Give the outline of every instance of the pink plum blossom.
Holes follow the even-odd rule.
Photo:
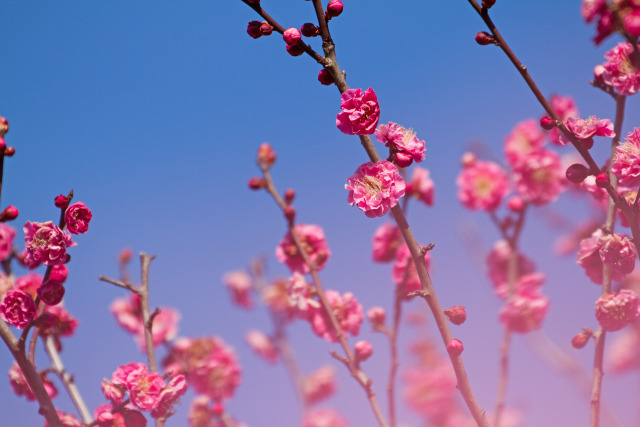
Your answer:
[[[504,298],[508,295],[508,268],[511,249],[508,243],[504,240],[497,241],[492,250],[487,256],[486,260],[489,276],[494,286],[494,290],[499,297]],[[523,254],[518,253],[517,258],[517,278],[535,271],[535,264]]]
[[[132,403],[139,409],[143,411],[151,411],[158,405],[160,393],[165,386],[164,380],[160,374],[156,372],[147,372],[146,366],[141,363],[132,363],[119,367],[112,377],[112,382],[117,385],[121,385],[127,388]]]
[[[414,162],[422,162],[425,158],[425,144],[424,140],[418,140],[415,133],[412,129],[407,129],[390,121],[388,125],[380,125],[375,131],[375,135],[377,140],[385,144],[390,150],[390,156],[394,163],[403,168],[409,166]]]
[[[617,46],[610,50],[604,55],[607,60],[603,65],[604,69],[602,76],[603,81],[608,85],[612,86],[620,95],[627,96],[637,93],[640,89],[640,70],[636,69],[631,63],[630,56],[633,52],[633,48],[631,44],[627,42],[620,42]]]
[[[356,359],[360,361],[364,361],[370,358],[373,352],[373,347],[368,341],[362,340],[355,343],[354,348],[354,352]]]
[[[544,135],[540,128],[539,124],[533,119],[529,119],[517,124],[511,132],[506,138],[504,144],[504,153],[507,160],[510,165],[514,166],[527,158],[530,153],[541,150],[545,142]]]
[[[45,312],[53,316],[55,320],[53,326],[46,331],[46,334],[50,334],[59,337],[67,337],[73,335],[78,325],[78,321],[70,315],[62,305],[62,303],[54,306],[46,306]]]
[[[271,339],[261,331],[257,330],[250,330],[245,335],[245,340],[254,352],[267,362],[272,364],[276,362],[278,358],[278,352]]]
[[[603,245],[601,240],[604,235],[601,229],[598,229],[589,237],[582,240],[577,254],[577,262],[581,267],[585,269],[585,272],[591,281],[596,284],[602,284],[603,278],[603,263],[600,251]],[[623,274],[618,268],[611,268],[612,280],[617,281],[621,281],[627,273]]]
[[[342,416],[332,409],[323,408],[321,409],[313,409],[307,412],[302,420],[301,427],[349,427],[348,423]]]
[[[406,244],[402,244],[398,249],[396,253],[396,259],[392,269],[392,279],[398,288],[398,292],[402,295],[405,295],[411,292],[416,291],[421,289],[421,283],[412,257],[408,247]],[[429,268],[430,260],[430,253],[428,250],[424,256],[425,261],[427,268]]]
[[[41,286],[43,277],[41,275],[36,273],[29,273],[15,279],[14,288],[25,292],[32,296],[32,298],[36,299],[38,288]]]
[[[609,119],[598,119],[594,116],[591,116],[584,120],[578,117],[571,117],[565,120],[565,124],[570,132],[571,131],[577,139],[584,140],[591,138],[594,136],[611,137],[615,136],[615,132],[613,130],[613,125]],[[562,134],[560,136],[560,141],[561,145],[566,145],[571,141]]]
[[[113,382],[108,380],[105,377],[101,383],[101,388],[104,395],[106,399],[110,400],[115,406],[123,402],[126,390],[126,387],[123,385],[114,384]]]
[[[323,229],[319,225],[296,224],[294,229],[297,236],[311,263],[315,265],[317,270],[321,270],[326,263],[331,253],[327,243]],[[302,255],[298,250],[289,231],[276,249],[276,256],[280,262],[285,263],[291,271],[306,274],[311,272],[310,267],[306,264]]]
[[[36,400],[36,396],[32,391],[23,373],[18,364],[15,361],[9,370],[9,381],[12,391],[18,396],[24,396],[28,401],[32,401]],[[55,398],[58,393],[57,389],[53,383],[49,379],[46,374],[42,373],[41,372],[40,377],[43,383],[45,390],[51,399]]]
[[[83,425],[75,416],[63,412],[56,408],[56,412],[61,422],[63,427],[83,427]],[[49,427],[48,421],[47,423],[46,419],[43,427]]]
[[[144,330],[144,326],[142,320],[142,310],[140,297],[137,294],[131,293],[129,298],[121,298],[114,300],[110,306],[110,310],[116,319],[117,323],[123,328],[129,332],[136,333],[141,330]]]
[[[538,291],[539,282],[537,279],[531,282],[535,286],[517,286],[515,295],[508,299],[506,303],[500,311],[499,320],[506,328],[513,332],[522,333],[526,333],[540,328],[548,310],[550,303],[549,299]],[[527,280],[525,276],[519,280]]]
[[[367,311],[367,317],[372,326],[373,330],[380,331],[386,329],[386,311],[381,307],[377,306],[373,307]]]
[[[172,415],[176,411],[172,408],[178,401],[180,397],[186,393],[188,386],[184,375],[177,375],[172,378],[166,386],[160,393],[156,407],[151,412],[151,416],[156,419],[160,418],[165,419]]]
[[[303,384],[303,390],[305,401],[311,405],[315,404],[332,396],[335,392],[337,385],[335,375],[335,369],[329,365],[325,365],[306,377]]]
[[[402,239],[400,231],[398,228],[389,222],[386,222],[379,227],[378,227],[374,234],[372,245],[373,249],[372,255],[373,261],[381,263],[389,262],[395,258],[396,251],[399,245],[402,244]]]
[[[37,312],[36,306],[31,296],[25,292],[17,289],[12,289],[6,293],[0,305],[0,317],[8,323],[19,329],[25,328],[35,316]]]
[[[231,293],[231,298],[235,305],[247,309],[251,308],[253,304],[251,299],[252,283],[251,277],[246,272],[237,270],[225,274],[223,278],[223,282],[227,287]]]
[[[552,108],[563,122],[570,117],[579,117],[579,112],[573,98],[569,96],[552,95],[550,100]],[[559,146],[564,145],[560,140],[561,133],[556,126],[549,131],[548,136],[549,140],[554,144]]]
[[[640,128],[634,128],[634,131],[628,134],[625,142],[617,146],[614,160],[611,166],[611,170],[618,178],[620,184],[629,187],[633,187],[637,188],[640,184]]]
[[[433,423],[437,425],[445,420],[449,415],[455,411],[457,394],[456,385],[456,379],[450,365],[443,363],[439,363],[426,369],[422,366],[409,368],[404,372],[403,379],[405,384],[404,397],[409,407]]]
[[[549,203],[555,200],[563,189],[563,185],[565,180],[565,172],[562,167],[559,155],[551,150],[542,149],[531,153],[521,160],[514,169],[513,174],[516,191],[526,200],[536,205],[541,205]]]
[[[261,298],[266,305],[275,313],[285,313],[288,320],[294,315],[295,308],[291,307],[291,301],[288,288],[289,284],[288,280],[277,279],[272,283],[265,286],[260,293]]]
[[[348,202],[351,206],[355,205],[363,211],[367,217],[379,217],[383,216],[392,208],[397,205],[399,198],[405,194],[405,189],[406,185],[404,180],[400,175],[396,167],[389,161],[383,160],[375,163],[370,162],[360,165],[353,175],[347,179],[347,184],[345,184],[345,189],[349,190],[348,198]]]
[[[82,234],[88,232],[89,223],[92,218],[92,213],[83,202],[77,202],[67,208],[65,212],[65,222],[67,226],[67,230],[72,234]]]
[[[14,228],[5,224],[0,224],[0,260],[6,259],[11,253],[13,249],[13,241],[15,237],[16,233]]]
[[[509,191],[509,183],[507,174],[499,165],[493,162],[485,161],[477,161],[471,165],[465,167],[457,178],[456,183],[458,186],[458,198],[465,207],[471,210],[479,210],[493,211],[497,209],[503,199]]]
[[[43,263],[48,266],[67,263],[67,258],[66,249],[75,245],[70,236],[57,226],[51,222],[41,223],[34,223],[27,221],[23,228],[25,236],[25,256],[24,261],[29,268],[34,268]]]
[[[591,23],[596,17],[599,14],[606,8],[606,0],[583,0],[581,7],[581,13],[583,18],[587,23]]]
[[[325,293],[325,297],[337,321],[343,335],[349,333],[353,336],[358,336],[361,324],[364,318],[362,307],[350,291],[341,295],[336,291],[328,290]],[[311,325],[314,333],[330,342],[337,342],[338,338],[337,334],[326,311],[321,307],[314,311],[310,319]]]
[[[635,266],[636,252],[634,244],[629,236],[617,234],[607,234],[600,238],[600,246],[599,254],[603,264],[608,265],[620,276],[625,276],[633,271]]]
[[[305,280],[304,276],[295,272],[288,282],[287,291],[289,298],[289,303],[292,313],[298,317],[304,319],[309,319],[310,317],[320,306],[319,302],[313,298],[313,287]]]
[[[363,92],[362,89],[347,89],[341,96],[341,111],[338,115],[336,121],[336,125],[343,133],[351,135],[369,135],[374,133],[379,120],[380,110],[377,98],[374,90],[370,88]]]
[[[146,419],[142,413],[136,410],[125,407],[118,412],[112,413],[113,405],[109,404],[102,404],[94,412],[94,417],[98,422],[97,427],[146,427],[147,423]]]
[[[434,203],[434,183],[430,176],[429,170],[415,166],[413,170],[410,183],[411,187],[410,195],[417,198],[428,206],[432,206]]]
[[[596,303],[596,318],[604,330],[610,332],[620,330],[636,320],[640,315],[640,300],[635,292],[627,289],[623,289],[616,293],[610,293],[599,298]]]

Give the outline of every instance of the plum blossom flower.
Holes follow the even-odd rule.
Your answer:
[[[5,294],[4,298],[0,304],[0,317],[10,324],[19,329],[25,328],[36,315],[37,309],[35,304],[31,296],[25,292],[17,289],[12,289]]]
[[[321,270],[326,263],[331,253],[326,240],[323,229],[319,225],[296,224],[294,230],[310,260],[315,265],[317,270]],[[306,264],[302,255],[298,250],[295,244],[291,233],[287,232],[280,244],[276,249],[276,256],[280,262],[285,263],[292,272],[298,272],[304,274],[310,273],[310,267]]]
[[[0,224],[0,260],[4,260],[10,255],[13,248],[13,241],[15,237],[16,233],[14,228],[5,224]]]
[[[413,162],[422,162],[425,158],[425,141],[417,138],[415,132],[411,129],[407,129],[390,121],[388,125],[380,125],[375,131],[375,135],[377,140],[385,144],[390,150],[390,156],[397,165],[402,168],[410,166]]]
[[[456,404],[456,379],[450,366],[444,363],[438,363],[437,365],[426,369],[422,366],[418,367],[413,367],[405,371],[403,375],[403,379],[405,384],[404,395],[405,400],[412,409],[428,419],[433,423],[437,425],[442,422],[455,410]]]
[[[621,276],[625,276],[633,271],[635,264],[636,252],[634,244],[629,236],[617,234],[607,234],[600,238],[600,246],[599,254],[603,263],[612,267],[612,270],[617,272]]]
[[[430,178],[429,170],[415,166],[413,169],[410,185],[411,185],[411,191],[407,190],[410,195],[415,197],[424,203],[428,206],[432,206],[434,203],[434,181]]]
[[[550,100],[552,108],[563,122],[570,117],[579,117],[579,112],[573,98],[569,96],[552,95]],[[549,140],[554,144],[559,146],[564,145],[560,140],[561,133],[556,126],[549,131],[548,136]]]
[[[355,205],[363,211],[368,218],[384,216],[390,209],[397,205],[399,198],[405,194],[405,182],[398,172],[397,168],[389,161],[383,160],[375,163],[370,162],[360,165],[353,175],[347,179],[347,184],[345,184],[345,189],[349,190],[348,198],[348,202],[351,206]]]
[[[541,150],[544,144],[544,135],[540,128],[539,124],[533,119],[528,119],[517,124],[511,132],[506,138],[504,144],[504,153],[507,160],[512,166],[516,165],[528,157],[530,153]]]
[[[378,123],[380,112],[378,101],[375,92],[370,88],[363,92],[359,89],[347,89],[341,96],[341,111],[338,115],[336,121],[336,125],[343,133],[351,135],[368,135],[373,134]]]
[[[598,119],[594,116],[591,116],[584,120],[578,117],[571,117],[565,120],[565,124],[569,130],[574,134],[576,138],[583,140],[588,139],[594,136],[612,137],[616,134],[613,129],[613,125],[609,119]],[[571,141],[562,134],[561,133],[559,140],[561,145],[566,145]]]
[[[302,421],[301,427],[349,427],[348,423],[342,416],[332,409],[323,408],[321,409],[313,409],[307,412]]]
[[[616,293],[610,293],[599,298],[596,302],[596,318],[604,330],[610,332],[619,330],[633,322],[640,316],[640,300],[635,292],[627,289],[623,289]]]
[[[325,293],[325,297],[334,315],[343,334],[349,333],[353,336],[358,336],[361,324],[364,318],[362,307],[355,297],[351,292],[346,292],[341,296],[337,291],[327,290]],[[315,310],[309,320],[315,334],[325,339],[330,342],[337,342],[338,338],[337,334],[332,325],[329,316],[322,307]]]
[[[458,186],[458,198],[465,207],[471,210],[480,210],[492,211],[496,210],[505,196],[509,191],[509,181],[506,173],[497,163],[486,161],[477,161],[471,165],[465,167],[457,178],[456,183]]]
[[[288,281],[280,279],[276,279],[273,283],[266,285],[261,291],[260,295],[265,304],[272,310],[277,313],[285,313],[289,319],[295,314],[291,306],[291,302],[288,287]]]
[[[125,407],[118,412],[112,413],[113,405],[109,404],[102,404],[94,412],[94,417],[98,422],[97,427],[113,427],[117,426],[134,427],[146,427],[147,423],[146,419],[142,413],[136,410]]]
[[[565,180],[565,174],[558,154],[550,150],[542,150],[529,153],[514,169],[513,173],[516,191],[526,200],[536,205],[540,205],[549,203],[555,200],[563,189],[563,185]]]
[[[289,303],[292,313],[298,317],[304,319],[309,319],[315,310],[319,309],[320,305],[313,297],[313,287],[305,280],[304,276],[298,273],[294,273],[287,285],[287,293],[289,297]]]
[[[48,266],[60,264],[64,264],[67,260],[66,249],[75,245],[70,236],[56,226],[51,222],[41,223],[34,223],[27,221],[23,228],[25,236],[25,256],[24,260],[27,266],[32,269],[43,263]]]
[[[494,290],[499,297],[504,298],[508,295],[508,267],[511,250],[509,244],[504,240],[497,241],[492,250],[487,256],[486,260],[489,276],[494,286]],[[535,264],[523,254],[518,253],[517,258],[517,266],[518,278],[535,271]]]
[[[72,234],[82,234],[88,232],[89,223],[92,218],[92,213],[83,202],[77,202],[67,208],[65,212],[65,222],[67,226],[67,230]]]
[[[160,393],[157,404],[151,412],[151,416],[156,419],[160,418],[165,419],[172,415],[176,411],[172,408],[178,401],[180,397],[186,393],[188,386],[184,375],[178,375],[173,377]]]
[[[75,416],[63,412],[56,408],[56,412],[61,422],[63,427],[83,427],[83,425]],[[49,427],[48,421],[47,423],[46,419],[43,427]]]
[[[610,50],[605,55],[607,62],[602,64],[605,70],[602,75],[603,81],[608,85],[612,86],[620,95],[627,96],[637,93],[640,89],[640,70],[636,69],[631,63],[630,56],[634,50],[631,44],[627,42],[620,42],[617,46]]]
[[[12,391],[18,396],[24,396],[28,401],[32,401],[36,400],[36,396],[32,391],[23,373],[18,364],[15,361],[9,370],[9,380]],[[40,377],[43,383],[45,390],[51,399],[55,398],[57,396],[58,392],[55,386],[48,378],[46,374],[42,373],[41,372]]]
[[[617,146],[614,160],[611,166],[611,170],[618,178],[620,184],[629,187],[633,187],[637,188],[640,184],[640,128],[634,128],[634,131],[628,134],[625,142]]]
[[[375,331],[381,331],[386,329],[386,312],[384,308],[376,306],[367,311],[367,317],[372,326]]]
[[[598,14],[602,13],[602,12],[606,6],[606,0],[582,0],[581,11],[582,16],[586,23],[591,23],[595,19]]]
[[[231,293],[231,297],[234,304],[240,307],[247,309],[252,308],[253,304],[251,299],[252,283],[251,277],[244,271],[237,270],[225,274],[223,278],[223,282],[227,287]]]
[[[411,292],[416,291],[421,289],[421,285],[415,265],[409,249],[406,244],[402,244],[398,249],[396,253],[396,259],[392,269],[392,279],[398,288],[398,292],[402,295],[405,295]],[[429,268],[430,260],[430,253],[428,250],[424,256],[425,261],[427,268]]]
[[[126,365],[121,365],[112,375],[112,384],[126,387],[132,402],[137,408],[143,411],[151,411],[157,406],[160,394],[165,386],[164,380],[160,374],[156,372],[147,372],[145,364],[132,362]]]
[[[53,335],[56,337],[65,337],[72,336],[78,325],[78,321],[69,314],[63,306],[61,304],[53,306],[46,306],[45,312],[53,316],[55,320],[53,325],[46,331],[44,333]]]
[[[325,365],[306,377],[303,386],[303,391],[305,400],[308,404],[312,405],[328,398],[335,393],[337,387],[335,375],[335,369],[329,365]]]
[[[42,285],[42,276],[36,273],[29,273],[15,279],[14,288],[21,290],[29,294],[35,299],[37,295],[38,288]]]
[[[500,311],[499,320],[506,328],[513,332],[526,333],[540,328],[548,310],[550,303],[549,299],[540,293],[538,289],[540,285],[540,278],[537,277],[528,283],[516,285],[516,294],[509,299]],[[527,276],[523,276],[519,282],[527,280]]]
[[[603,261],[600,251],[603,245],[602,238],[604,234],[602,230],[598,229],[589,237],[582,240],[577,254],[577,262],[581,267],[585,269],[585,272],[591,281],[596,284],[602,284],[603,278]],[[619,268],[611,268],[612,280],[617,281],[621,281],[627,273],[623,273]]]
[[[379,227],[378,227],[374,234],[372,245],[373,249],[372,255],[373,261],[381,263],[389,262],[395,258],[396,250],[402,242],[400,230],[395,226],[389,222],[386,222]]]
[[[245,340],[252,350],[267,362],[272,364],[276,362],[278,358],[278,352],[271,339],[261,331],[257,330],[250,330],[245,335]]]

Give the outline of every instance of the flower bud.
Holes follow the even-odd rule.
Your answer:
[[[508,209],[515,213],[518,213],[522,211],[525,205],[523,199],[517,196],[513,196],[508,200],[507,205]]]
[[[493,44],[496,42],[495,41],[494,37],[490,34],[486,32],[478,32],[475,37],[475,41],[480,45],[486,45]]]
[[[261,168],[270,168],[275,162],[276,158],[276,154],[270,144],[266,143],[262,143],[258,150],[257,157],[256,161]]]
[[[7,207],[0,213],[0,222],[4,222],[13,220],[17,217],[19,213],[18,209],[14,206],[11,205]]]
[[[47,280],[45,283],[41,284],[37,291],[38,295],[43,302],[48,305],[56,305],[60,303],[65,293],[65,289],[63,285],[57,281],[51,280]]]
[[[6,133],[8,132],[9,128],[9,124],[6,118],[2,117],[0,117],[0,138],[3,138]]]
[[[261,35],[266,36],[267,36],[271,35],[274,29],[270,24],[265,21],[261,23],[260,30]]]
[[[454,306],[445,310],[444,311],[445,315],[447,316],[450,322],[456,325],[459,325],[465,322],[467,316],[466,311],[464,306]]]
[[[603,173],[596,175],[596,185],[601,188],[605,188],[608,186],[609,182],[609,178],[607,174]]]
[[[573,347],[577,349],[581,349],[585,347],[592,335],[585,332],[582,332],[577,334],[572,338],[571,343]]]
[[[465,152],[462,156],[461,163],[464,168],[470,167],[474,165],[476,162],[476,157],[473,153],[469,152]]]
[[[373,349],[370,343],[366,341],[362,340],[357,342],[354,347],[355,356],[358,361],[364,361],[368,359],[372,355]]]
[[[547,116],[543,116],[540,120],[540,125],[543,129],[547,130],[551,130],[552,129],[556,126],[556,122],[551,117]]]
[[[304,52],[304,48],[298,44],[294,45],[287,45],[286,48],[287,52],[292,56],[299,56],[303,54]]]
[[[306,37],[315,37],[319,35],[319,28],[315,25],[312,23],[306,23],[302,25],[301,30],[301,34]]]
[[[118,259],[119,264],[123,265],[128,263],[131,261],[132,257],[133,254],[131,249],[129,248],[123,248],[119,254]]]
[[[261,190],[259,189],[265,188],[266,184],[265,180],[261,178],[256,177],[252,177],[249,181],[248,185],[250,189],[255,190]]]
[[[342,13],[343,9],[343,3],[339,0],[332,0],[328,3],[326,13],[327,20],[331,19],[331,18],[339,16]]]
[[[289,223],[293,223],[296,213],[295,208],[294,208],[291,206],[286,206],[284,210],[284,214]]]
[[[5,147],[4,150],[4,156],[8,157],[12,157],[15,153],[15,151],[16,151],[14,147]]]
[[[260,30],[260,28],[262,24],[260,21],[251,21],[248,23],[247,30],[247,34],[253,38],[256,39],[262,36],[262,34]]]
[[[411,183],[406,183],[405,188],[405,193],[406,195],[411,196],[413,191],[413,184]]]
[[[566,171],[566,179],[573,183],[578,184],[584,181],[585,178],[590,175],[589,169],[585,166],[581,164],[571,164]]]
[[[51,273],[49,277],[50,280],[55,281],[61,284],[65,282],[68,276],[68,270],[66,266],[62,264],[57,265],[53,266]]]
[[[218,417],[224,413],[224,408],[222,404],[223,403],[217,402],[212,406],[211,411],[214,416]]]
[[[640,10],[636,9],[631,11],[624,16],[623,21],[623,26],[627,33],[635,37],[640,35]]]
[[[594,68],[594,80],[600,84],[604,84],[603,75],[606,71],[605,67],[602,65],[596,65]]]
[[[489,9],[495,4],[496,0],[482,0],[482,8],[487,9]]]
[[[6,148],[6,142],[3,137],[0,137],[0,150],[3,150],[3,152]]]
[[[54,201],[55,206],[61,209],[66,209],[68,206],[70,201],[68,197],[61,194],[57,196],[56,197]]]
[[[330,85],[334,83],[334,81],[331,75],[328,70],[323,68],[323,69],[319,71],[318,76],[318,80],[321,84],[326,85]]]
[[[289,28],[283,32],[283,38],[287,45],[292,46],[292,45],[296,45],[301,39],[301,35],[300,31],[296,28]]]
[[[582,139],[581,138],[580,142],[584,148],[588,150],[592,148],[594,143],[594,140],[591,136],[590,138]]]
[[[287,205],[290,205],[293,201],[295,197],[295,191],[292,189],[290,188],[286,190],[284,194],[284,200]]]
[[[464,347],[461,341],[457,339],[452,339],[454,340],[449,341],[446,346],[448,353],[452,356],[456,357],[460,355],[463,351]]]
[[[371,324],[373,329],[376,331],[384,330],[386,327],[385,322],[386,324],[386,313],[384,308],[376,306],[368,310],[367,315],[368,319]]]

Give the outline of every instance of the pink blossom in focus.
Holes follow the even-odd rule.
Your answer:
[[[64,264],[67,260],[66,249],[75,245],[70,236],[57,226],[51,222],[41,223],[34,223],[27,221],[23,228],[25,236],[25,262],[28,267],[32,269],[43,263],[48,266],[60,264]]]
[[[434,203],[434,182],[430,177],[429,170],[415,166],[413,169],[411,180],[411,195],[417,198],[428,206],[432,206]]]
[[[270,338],[260,330],[250,330],[245,335],[245,340],[252,350],[266,361],[272,364],[276,362],[278,358],[278,352]]]
[[[386,222],[377,228],[374,234],[372,245],[373,249],[372,255],[373,261],[381,263],[389,262],[395,258],[396,251],[398,247],[402,242],[400,230],[390,222]]]
[[[2,223],[0,223],[0,260],[4,260],[11,254],[13,247],[13,241],[15,237],[16,233],[15,229],[12,227]]]
[[[496,242],[492,250],[487,256],[486,261],[488,269],[488,275],[493,283],[495,292],[499,297],[504,298],[508,295],[508,268],[511,251],[509,244],[504,239]],[[517,265],[518,277],[531,273],[535,270],[535,264],[523,254],[518,253],[517,258]]]
[[[304,319],[309,319],[314,311],[320,308],[320,303],[313,298],[313,287],[305,280],[304,276],[298,273],[294,273],[292,277],[288,282],[287,291],[289,298],[289,303],[292,313],[298,317]]]
[[[244,271],[237,270],[225,274],[222,280],[231,293],[231,296],[233,303],[240,307],[247,309],[251,308],[253,305],[251,298],[252,282],[251,277]]]
[[[72,234],[82,234],[88,232],[89,223],[92,218],[92,213],[83,202],[77,202],[67,208],[65,212],[65,221],[68,231]]]
[[[539,292],[537,287],[520,286],[516,288],[516,294],[509,299],[500,311],[499,320],[506,328],[513,332],[522,333],[526,333],[540,328],[548,310],[550,304],[550,300]],[[526,276],[520,279],[525,280]]]
[[[632,272],[635,266],[636,252],[634,244],[629,236],[617,234],[607,234],[600,237],[600,246],[599,254],[603,263],[610,266],[617,276],[623,277]]]
[[[540,205],[552,202],[556,199],[563,189],[563,185],[565,181],[565,171],[562,167],[559,155],[551,150],[542,149],[536,152],[531,153],[521,160],[519,164],[514,167],[513,175],[515,183],[515,189],[524,199],[536,205]]]
[[[506,158],[509,163],[513,167],[528,157],[530,153],[541,150],[545,142],[543,133],[537,121],[533,119],[529,119],[517,124],[511,132],[506,138],[504,144],[504,153]]]
[[[497,209],[503,199],[509,191],[509,183],[507,174],[499,165],[493,162],[485,161],[476,161],[473,165],[464,168],[457,178],[456,183],[458,186],[458,198],[465,207],[471,210],[475,210],[479,209],[489,211],[493,211]]]
[[[25,292],[32,296],[35,299],[37,295],[37,289],[41,286],[43,278],[42,276],[36,273],[29,273],[15,279],[14,288]]]
[[[575,135],[575,137],[581,140],[585,140],[594,136],[609,137],[613,137],[615,134],[613,130],[613,125],[609,119],[598,119],[594,116],[589,116],[586,121],[578,117],[571,117],[565,120],[565,124],[569,130]],[[562,146],[570,143],[570,140],[565,137],[562,133],[559,138]]]
[[[56,412],[61,422],[63,427],[83,427],[83,425],[75,416],[63,412],[56,408]],[[48,421],[47,423],[46,419],[43,427],[49,427]]]
[[[36,397],[28,384],[26,378],[17,363],[15,361],[9,370],[9,381],[12,391],[18,396],[24,396],[28,401],[32,401],[36,400]],[[57,389],[53,383],[49,379],[46,374],[41,373],[40,377],[43,383],[45,390],[51,399],[55,398],[58,393]]]
[[[116,372],[112,378],[112,382],[116,383],[116,380],[121,380],[121,377],[116,377],[116,375],[126,373],[125,384],[118,384],[126,386],[132,403],[139,409],[143,411],[150,411],[156,408],[159,401],[160,394],[165,385],[164,380],[160,374],[156,372],[147,372],[146,368],[143,364],[139,363],[135,367],[131,364],[122,366],[123,372]]]
[[[161,392],[156,407],[151,412],[151,416],[156,419],[160,418],[165,419],[172,415],[176,411],[172,408],[178,401],[180,397],[186,393],[188,386],[184,375],[178,375],[173,377]]]
[[[375,135],[377,140],[385,144],[390,150],[390,154],[392,159],[398,166],[403,168],[409,166],[414,162],[422,162],[425,158],[425,144],[424,140],[418,140],[415,133],[412,129],[407,129],[390,121],[388,125],[380,125],[375,131]]]
[[[602,76],[603,81],[608,85],[612,86],[620,95],[627,96],[637,93],[640,89],[640,71],[633,66],[629,57],[633,53],[633,48],[631,44],[627,42],[620,42],[617,46],[610,50],[605,55],[606,61],[603,65],[605,70]]]
[[[614,160],[611,166],[611,170],[618,178],[620,184],[625,186],[637,188],[640,184],[640,128],[634,128],[634,131],[628,134],[625,142],[617,146]]]
[[[402,244],[398,249],[396,253],[396,259],[392,269],[392,279],[397,286],[401,295],[405,295],[411,292],[416,291],[421,289],[421,283],[412,257],[408,247],[406,244]],[[425,262],[428,270],[430,263],[430,253],[428,250],[424,256]]]
[[[309,375],[304,379],[303,389],[305,401],[310,405],[315,404],[332,396],[335,392],[337,385],[335,375],[335,369],[329,365],[325,365]]]
[[[349,333],[353,336],[359,335],[360,326],[364,318],[362,307],[351,292],[344,293],[342,296],[336,291],[328,290],[325,293],[325,297],[334,315],[343,334]],[[338,342],[337,332],[333,329],[330,318],[324,309],[320,306],[312,315],[310,319],[311,325],[314,333],[330,342]]]
[[[378,101],[375,92],[370,88],[363,92],[361,89],[347,89],[341,96],[341,112],[337,115],[336,124],[343,133],[351,135],[368,135],[373,134],[378,123],[380,112]]]
[[[425,367],[413,367],[405,371],[402,377],[405,384],[404,393],[404,397],[409,407],[436,425],[447,419],[451,413],[455,412],[457,395],[456,384],[456,379],[450,365],[444,363],[440,363],[435,366],[425,369]]]
[[[8,323],[19,329],[24,329],[35,316],[37,312],[36,306],[31,296],[25,292],[17,289],[12,289],[6,293],[0,305],[0,317]]]
[[[370,162],[360,165],[353,175],[347,179],[347,184],[345,184],[345,189],[349,190],[348,198],[348,202],[351,206],[356,205],[370,218],[383,216],[398,203],[399,198],[405,194],[405,189],[406,185],[404,180],[400,175],[396,167],[389,161],[383,160],[375,163]]]
[[[596,303],[596,318],[604,330],[610,332],[620,330],[636,320],[640,315],[640,301],[636,293],[627,289],[623,289],[616,293],[610,293],[599,298]]]
[[[101,388],[104,395],[106,399],[111,401],[115,406],[123,402],[126,389],[125,385],[118,385],[104,378],[101,384]]]
[[[313,409],[307,412],[302,421],[301,427],[349,427],[348,423],[342,416],[332,409],[323,408],[321,409]]]
[[[331,253],[326,240],[323,229],[319,225],[296,224],[294,230],[310,260],[311,263],[315,264],[317,270],[321,270],[326,263]],[[310,273],[310,269],[299,252],[289,231],[276,249],[276,256],[280,262],[285,263],[291,271],[306,274]]]

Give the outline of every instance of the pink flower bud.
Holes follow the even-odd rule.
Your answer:
[[[49,279],[57,282],[61,284],[65,282],[68,276],[68,271],[67,267],[63,264],[61,264],[53,266]]]
[[[590,137],[589,138],[583,139],[580,142],[584,148],[588,150],[592,148],[594,143],[594,139]]]
[[[573,347],[577,349],[581,349],[585,347],[592,335],[585,332],[582,332],[577,334],[572,338],[571,343]]]
[[[262,36],[262,34],[260,30],[260,28],[262,24],[260,21],[251,21],[248,23],[247,30],[247,34],[253,38],[256,39]]]
[[[293,201],[295,197],[295,191],[292,189],[290,188],[286,190],[284,194],[284,200],[286,204],[290,205]]]
[[[636,9],[626,14],[623,19],[623,26],[626,31],[632,36],[640,36],[640,10]]]
[[[540,120],[540,125],[543,129],[548,130],[550,130],[556,127],[556,122],[551,117],[547,116],[543,116]]]
[[[603,75],[606,71],[606,68],[602,65],[596,65],[594,68],[594,78],[597,82],[602,83],[604,84]]]
[[[2,117],[0,117],[0,138],[3,138],[6,133],[8,132],[9,128],[9,124],[6,118]]]
[[[372,326],[374,330],[378,331],[386,329],[385,321],[386,323],[386,313],[384,308],[376,306],[368,310],[367,315],[368,319]]]
[[[581,164],[571,164],[566,171],[566,179],[573,183],[578,184],[584,181],[585,178],[590,175],[589,169],[585,166]]]
[[[132,258],[132,252],[130,248],[125,248],[123,249],[122,249],[118,257],[118,262],[121,264],[127,264]]]
[[[302,25],[301,30],[302,35],[306,37],[315,37],[319,35],[319,30],[317,26],[312,23],[306,23]]]
[[[373,349],[370,343],[366,341],[362,340],[357,342],[354,347],[355,352],[355,356],[358,361],[364,361],[368,359],[372,355]]]
[[[19,213],[18,209],[14,206],[11,205],[7,207],[0,213],[0,222],[4,222],[13,220],[17,217]]]
[[[444,311],[445,315],[447,316],[450,322],[456,325],[459,325],[464,323],[467,317],[465,307],[463,306],[454,306],[445,310]]]
[[[454,340],[449,341],[446,346],[448,353],[452,356],[456,357],[460,355],[463,351],[464,347],[461,341],[457,339],[452,339]]]
[[[265,188],[266,184],[265,180],[261,178],[255,177],[254,177],[249,180],[248,187],[253,190],[258,190],[264,188]]]
[[[304,52],[304,48],[298,44],[294,45],[287,45],[286,48],[287,52],[292,56],[299,56],[303,54]]]
[[[606,188],[609,184],[609,178],[607,174],[603,173],[596,175],[596,185],[601,188]]]
[[[518,213],[522,211],[525,205],[523,199],[517,196],[513,196],[508,200],[507,205],[508,209],[515,213]]]
[[[323,69],[319,71],[318,76],[318,80],[321,84],[326,85],[330,85],[334,83],[334,81],[331,75],[328,70],[323,68]]]
[[[8,157],[12,157],[15,153],[15,151],[16,151],[14,147],[7,147],[5,148],[4,149],[4,156]]]
[[[3,150],[3,152],[6,148],[6,142],[4,138],[2,137],[0,137],[0,150]]]
[[[66,209],[70,202],[69,198],[61,194],[57,196],[56,197],[54,201],[55,206],[61,209]]]
[[[294,209],[292,206],[286,206],[284,210],[284,214],[289,223],[293,223],[296,215],[295,207]]]
[[[261,168],[270,168],[275,162],[276,158],[276,154],[271,145],[267,143],[262,143],[259,148],[257,153],[257,157],[256,161]]]
[[[343,3],[339,0],[332,0],[327,4],[326,16],[328,20],[341,14],[343,10]]]
[[[295,45],[301,40],[301,31],[296,28],[288,28],[288,29],[284,31],[283,36],[284,41],[290,46]]]
[[[274,29],[270,24],[265,21],[261,23],[260,27],[260,31],[261,35],[266,36],[267,36],[271,35]]]
[[[219,402],[217,402],[212,406],[211,411],[214,416],[219,416],[223,414],[224,413],[224,409],[223,405]]]
[[[470,167],[474,165],[475,164],[477,159],[476,158],[475,154],[474,154],[470,152],[465,152],[462,156],[461,163],[464,168]]]
[[[475,40],[477,44],[482,45],[486,45],[493,44],[496,42],[495,41],[494,37],[490,34],[486,32],[478,32],[475,37]]]
[[[65,288],[61,283],[54,280],[49,280],[44,283],[38,288],[37,293],[40,298],[45,304],[50,305],[56,305],[60,303],[65,293]]]

